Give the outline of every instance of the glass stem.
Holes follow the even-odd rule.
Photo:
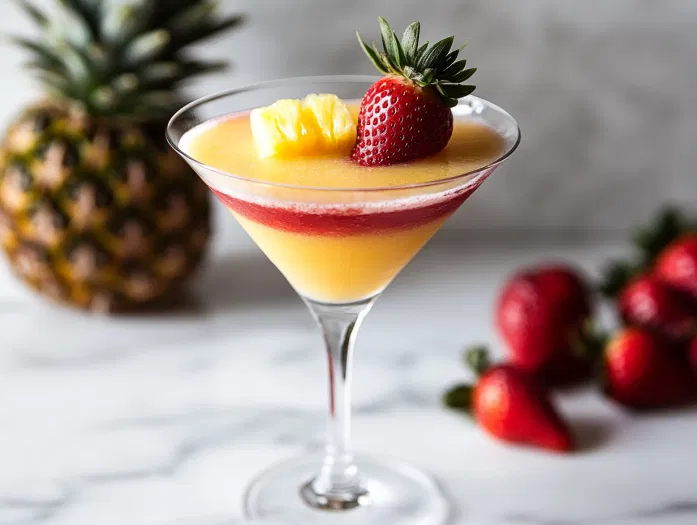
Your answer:
[[[353,348],[356,335],[360,325],[372,306],[374,299],[362,302],[345,305],[331,305],[306,301],[320,327],[324,337],[328,361],[329,377],[329,413],[328,440],[323,464],[318,476],[302,489],[303,496],[307,503],[316,508],[339,510],[353,508],[366,502],[367,491],[361,486],[350,443],[351,405],[351,379]]]

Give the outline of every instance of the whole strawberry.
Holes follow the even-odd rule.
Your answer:
[[[383,53],[379,51],[373,42],[369,48],[358,34],[358,39],[366,54],[385,77],[375,83],[364,96],[359,113],[357,141],[352,153],[353,160],[364,166],[382,166],[410,161],[439,153],[448,143],[453,133],[453,116],[451,108],[457,105],[457,100],[473,92],[476,87],[461,84],[475,73],[476,69],[466,69],[466,60],[457,60],[459,53],[462,49],[451,50],[455,37],[448,37],[429,47],[428,42],[419,47],[420,23],[415,21],[406,29],[401,42],[385,20],[379,17],[382,36]]]
[[[568,427],[553,405],[547,391],[533,376],[513,366],[506,364],[493,366],[489,365],[485,349],[473,349],[468,354],[468,360],[479,377],[475,385],[459,385],[447,392],[444,399],[446,406],[471,413],[479,425],[496,438],[507,442],[528,445],[558,452],[568,452],[574,449],[573,439]]]
[[[654,273],[658,279],[691,297],[697,306],[697,233],[692,233],[679,238],[671,244],[659,255],[654,267]]]
[[[590,370],[588,361],[574,355],[572,349],[580,344],[592,312],[590,293],[588,287],[578,272],[564,265],[550,265],[524,269],[513,276],[504,286],[498,300],[496,311],[496,323],[499,331],[508,348],[510,361],[518,367],[545,377],[550,383],[563,383],[574,376],[583,375]]]
[[[618,299],[618,309],[621,317],[625,324],[643,327],[664,336],[672,342],[681,343],[689,340],[697,327],[697,320],[693,314],[691,306],[685,297],[653,275],[643,275],[632,280],[629,284],[621,293]]]
[[[607,395],[622,405],[636,409],[654,409],[681,406],[696,400],[696,387],[687,369],[680,363],[672,352],[669,343],[653,333],[638,327],[631,327],[623,330],[613,337],[605,348],[603,359],[605,384],[605,388]]]

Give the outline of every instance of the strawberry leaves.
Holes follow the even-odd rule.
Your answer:
[[[470,94],[475,90],[474,86],[467,85],[447,84],[439,84],[447,97],[453,99],[458,99],[466,96]]]
[[[398,69],[404,66],[405,59],[403,50],[396,35],[392,30],[384,18],[379,17],[380,28],[381,28],[382,43],[388,57]]]
[[[428,68],[440,68],[446,59],[454,40],[454,36],[450,36],[439,41],[435,44],[422,55],[415,65],[417,70],[422,70]]]
[[[453,387],[446,392],[443,396],[442,401],[445,407],[454,410],[466,413],[471,415],[471,410],[473,391],[474,389],[472,385],[459,384]]]
[[[485,346],[475,346],[465,351],[464,359],[467,366],[476,376],[481,376],[487,369],[491,367],[491,363],[488,350]]]
[[[450,36],[442,39],[430,46],[428,41],[419,46],[420,25],[418,21],[409,25],[404,32],[401,42],[384,18],[379,17],[379,21],[383,51],[379,51],[374,41],[370,47],[363,41],[358,32],[356,33],[362,49],[379,71],[386,75],[400,75],[424,89],[433,88],[440,96],[444,104],[451,108],[458,104],[457,100],[474,92],[475,86],[461,84],[476,73],[476,68],[466,69],[466,60],[456,60],[468,42],[453,51],[454,36]]]
[[[474,389],[473,385],[459,384],[447,390],[443,396],[442,401],[445,407],[470,414],[472,406],[472,398]],[[464,354],[464,360],[467,367],[473,372],[476,377],[483,375],[491,366],[488,350],[485,346],[476,346],[466,350]]]
[[[410,63],[414,64],[418,49],[418,44],[420,33],[420,23],[417,21],[407,27],[402,38],[402,48],[403,48],[406,60]]]
[[[602,295],[609,298],[613,298],[635,277],[648,270],[653,264],[656,258],[666,247],[683,234],[697,230],[697,225],[676,208],[671,206],[667,206],[661,210],[646,224],[637,228],[632,236],[636,250],[630,259],[613,261],[605,267],[598,289]]]
[[[374,42],[372,48],[370,47],[363,41],[358,32],[356,32],[357,37],[360,44],[364,52],[379,71],[384,74],[389,74],[390,72],[388,68],[383,64],[382,59],[379,52],[375,47]]]

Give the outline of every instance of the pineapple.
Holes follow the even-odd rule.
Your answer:
[[[251,112],[250,123],[258,154],[262,158],[275,157],[279,158],[342,152],[349,154],[356,141],[356,120],[344,102],[335,95],[327,94],[307,95],[304,100],[290,99],[280,100],[269,106],[255,109]]]
[[[241,17],[215,18],[215,0],[132,0],[126,5],[97,0],[55,0],[56,13],[45,13],[27,1],[19,3],[40,28],[41,36],[35,40],[15,37],[14,41],[31,54],[27,65],[46,88],[47,98],[24,111],[11,126],[0,146],[0,242],[15,272],[33,288],[57,301],[100,312],[124,311],[158,299],[184,282],[200,264],[210,235],[210,205],[206,188],[179,157],[165,146],[164,133],[167,118],[182,104],[181,84],[193,76],[223,69],[224,63],[192,60],[187,50],[190,45],[238,25]]]

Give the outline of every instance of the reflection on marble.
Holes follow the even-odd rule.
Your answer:
[[[325,381],[321,342],[304,307],[267,261],[243,251],[217,255],[192,292],[192,299],[166,312],[142,318],[100,319],[43,306],[4,276],[0,285],[0,524],[5,525],[230,525],[239,523],[240,499],[247,481],[267,465],[297,452],[321,447],[324,425]],[[475,253],[447,247],[442,237],[418,257],[377,304],[360,335],[355,376],[355,446],[359,450],[405,458],[435,473],[458,508],[457,524],[475,525],[691,525],[697,522],[697,464],[694,459],[697,412],[688,412],[639,417],[625,414],[590,390],[560,395],[560,401],[582,442],[582,451],[568,458],[500,445],[481,434],[469,421],[440,408],[438,396],[445,386],[468,375],[459,365],[462,346],[472,341],[494,340],[489,321],[496,284],[516,266],[549,255],[571,258],[590,268],[616,250],[613,246],[514,248],[479,247]]]

